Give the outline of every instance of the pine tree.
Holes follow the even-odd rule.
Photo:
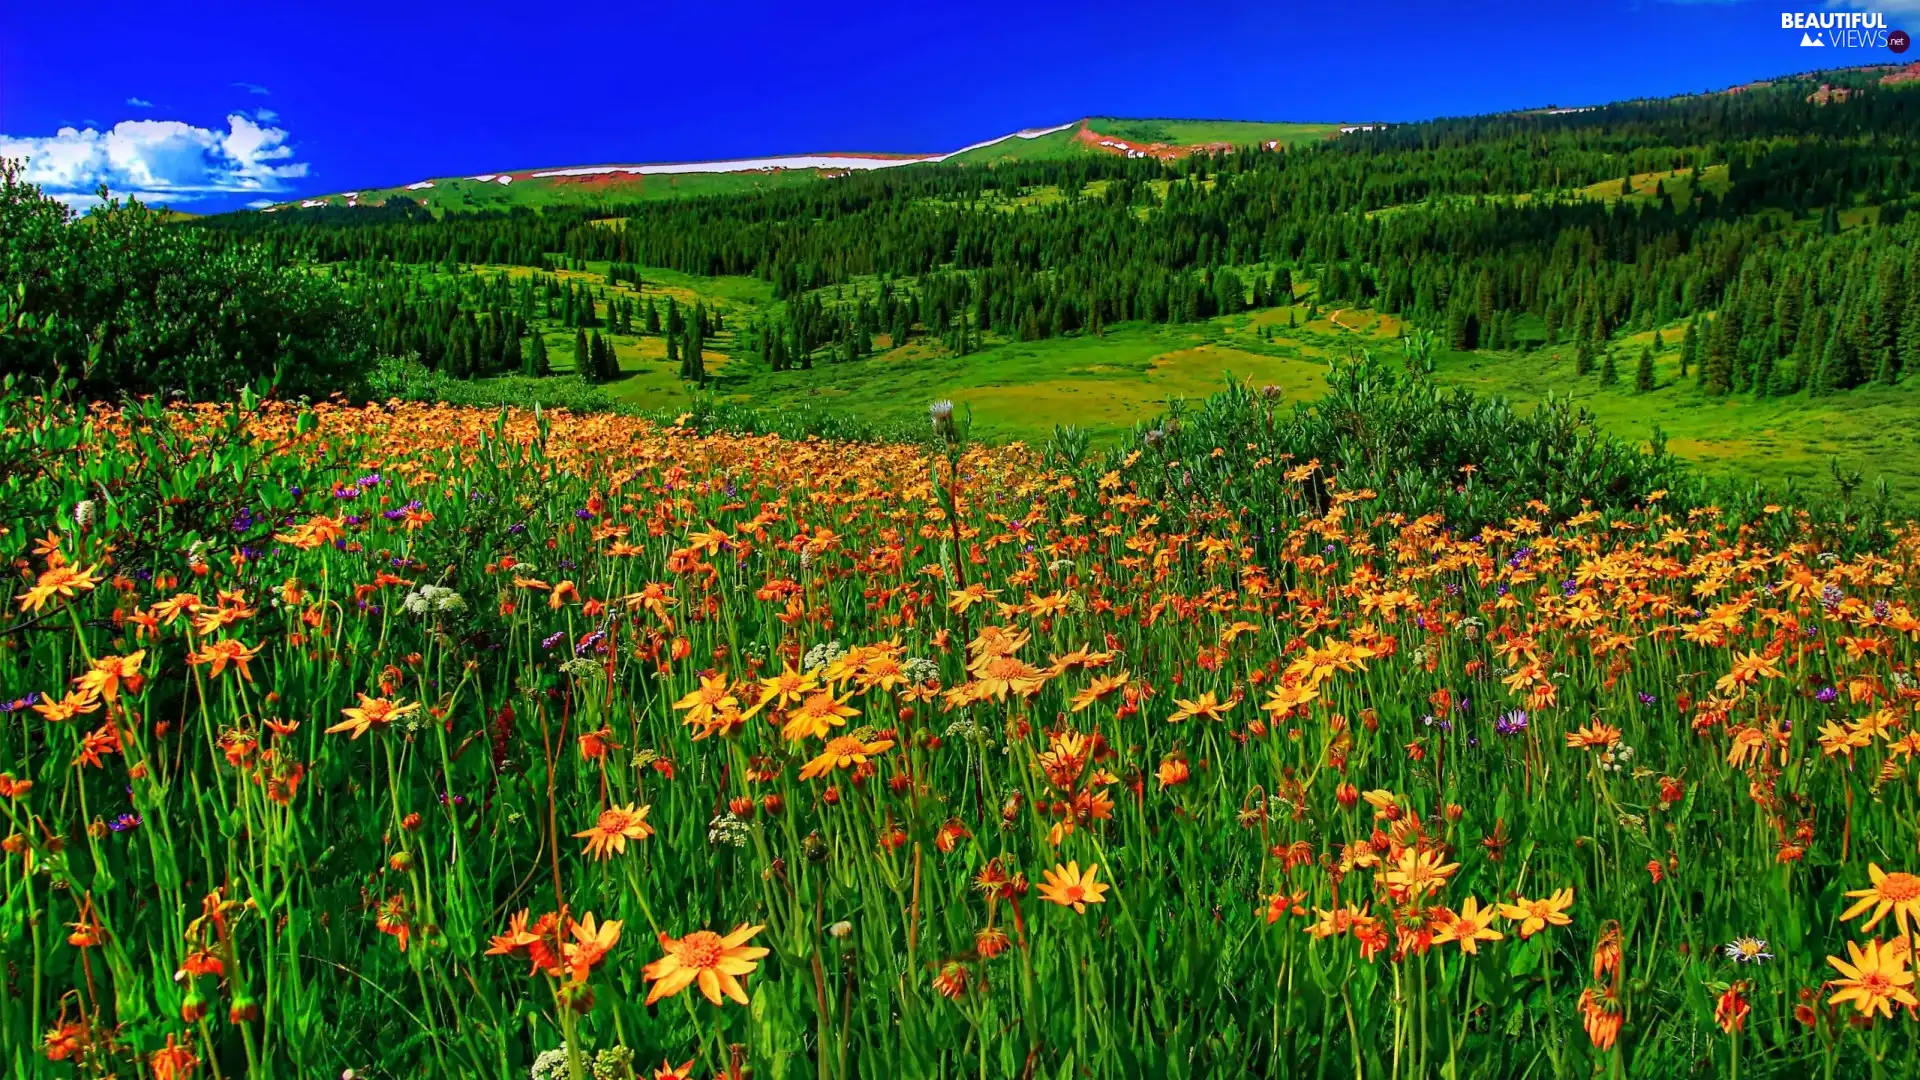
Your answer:
[[[594,369],[590,363],[590,359],[588,339],[585,331],[576,329],[574,356],[575,373],[584,378],[591,380],[594,375]]]
[[[1615,351],[1609,348],[1605,353],[1600,374],[1600,384],[1609,386],[1618,383],[1618,374]]]
[[[1679,375],[1684,378],[1695,365],[1697,358],[1697,334],[1696,330],[1697,320],[1690,320],[1685,328],[1680,352]]]
[[[1635,384],[1637,392],[1644,393],[1652,391],[1655,387],[1654,352],[1652,346],[1648,346],[1643,349],[1637,362]]]
[[[1584,338],[1577,341],[1575,349],[1574,368],[1576,377],[1584,378],[1592,372],[1592,345]]]

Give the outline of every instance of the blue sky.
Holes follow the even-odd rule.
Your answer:
[[[1568,4],[1363,2],[1105,2],[764,4],[729,0],[619,4],[468,3],[455,5],[243,4],[204,0],[176,9],[102,1],[79,10],[45,0],[0,0],[0,155],[34,154],[34,178],[76,202],[98,182],[198,211],[458,174],[572,164],[714,159],[825,150],[937,152],[1014,130],[1093,115],[1322,120],[1394,120],[1711,89],[1809,67],[1899,60],[1885,50],[1804,49],[1780,23],[1781,10],[1828,10],[1827,0],[1605,1]],[[1920,26],[1920,0],[1834,5],[1886,12],[1888,27]]]

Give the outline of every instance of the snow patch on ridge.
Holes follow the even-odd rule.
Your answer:
[[[967,152],[991,146],[1015,138],[1029,140],[1071,128],[1078,120],[1051,127],[1023,130],[973,144],[946,153],[926,155],[878,156],[843,154],[796,155],[708,162],[597,166],[535,171],[529,175],[533,178],[565,177],[619,174],[636,175],[658,175],[738,172],[777,169],[821,169],[872,170],[924,163],[937,163]]]

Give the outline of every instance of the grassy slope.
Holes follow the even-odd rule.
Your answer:
[[[1217,120],[1188,120],[1166,119],[1132,120],[1121,118],[1099,117],[1088,120],[1090,128],[1099,133],[1128,137],[1137,132],[1148,141],[1159,141],[1182,145],[1225,143],[1237,146],[1258,145],[1273,141],[1286,145],[1294,145],[1322,139],[1338,133],[1340,124]]]
[[[1032,342],[994,341],[969,357],[950,357],[933,341],[916,338],[907,347],[883,350],[868,360],[848,364],[819,360],[812,371],[768,372],[753,360],[736,360],[734,332],[751,315],[779,310],[768,283],[749,278],[705,279],[659,269],[644,271],[647,294],[687,304],[700,300],[723,313],[729,328],[710,342],[706,360],[718,394],[758,405],[810,403],[888,420],[916,421],[930,400],[945,397],[973,408],[978,433],[996,439],[1044,440],[1056,424],[1077,424],[1102,439],[1121,438],[1135,422],[1162,411],[1170,397],[1199,398],[1219,388],[1226,376],[1283,387],[1288,400],[1310,400],[1323,390],[1326,363],[1356,346],[1392,350],[1402,325],[1390,316],[1336,308],[1307,323],[1305,305],[1225,317],[1190,326],[1122,325],[1097,338],[1084,335]],[[1692,379],[1678,380],[1677,328],[1668,328],[1653,393],[1633,391],[1633,362],[1650,333],[1615,342],[1620,382],[1610,387],[1574,377],[1569,347],[1525,353],[1442,353],[1437,366],[1442,381],[1532,404],[1550,392],[1572,395],[1608,429],[1631,439],[1648,439],[1656,423],[1668,435],[1672,449],[1715,473],[1827,490],[1830,458],[1892,485],[1902,506],[1920,507],[1920,435],[1911,418],[1920,414],[1920,381],[1823,398],[1709,398]],[[689,389],[666,362],[664,343],[659,337],[610,335],[627,375],[608,388],[615,398],[649,408],[676,408],[690,400]],[[546,336],[557,370],[571,367],[572,333],[553,327]],[[580,277],[600,286],[603,267],[596,265]]]

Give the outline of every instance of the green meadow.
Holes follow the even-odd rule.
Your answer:
[[[643,289],[606,285],[605,264],[588,263],[586,271],[559,271],[559,276],[607,289],[608,295],[669,298],[686,308],[699,301],[722,316],[726,328],[707,342],[708,391],[727,401],[762,406],[812,405],[888,422],[916,422],[931,400],[946,398],[973,413],[976,434],[995,440],[1044,441],[1058,424],[1083,428],[1099,443],[1126,438],[1136,424],[1218,389],[1228,379],[1281,388],[1288,402],[1311,401],[1325,391],[1328,363],[1361,347],[1397,357],[1404,325],[1392,316],[1352,309],[1311,310],[1306,303],[1185,324],[1119,324],[1102,333],[1023,341],[989,338],[977,352],[953,356],[935,340],[917,337],[899,348],[882,336],[869,359],[843,363],[818,358],[811,370],[769,371],[754,357],[740,357],[738,330],[754,319],[780,315],[783,307],[769,283],[750,277],[705,278],[657,268],[642,269]],[[1860,476],[1863,492],[1885,479],[1900,506],[1920,504],[1920,385],[1870,386],[1839,395],[1757,399],[1749,395],[1710,396],[1678,371],[1681,325],[1664,329],[1651,392],[1635,391],[1633,364],[1653,334],[1622,335],[1613,342],[1619,381],[1604,386],[1598,372],[1576,380],[1571,345],[1516,351],[1437,352],[1436,377],[1444,383],[1530,405],[1552,393],[1571,396],[1607,430],[1641,442],[1663,433],[1671,450],[1714,474],[1809,492],[1833,489],[1833,464]],[[692,402],[695,391],[667,361],[664,337],[604,333],[620,358],[623,376],[605,388],[616,401],[647,410],[674,410]],[[544,332],[557,372],[571,369],[573,332],[550,326]]]

